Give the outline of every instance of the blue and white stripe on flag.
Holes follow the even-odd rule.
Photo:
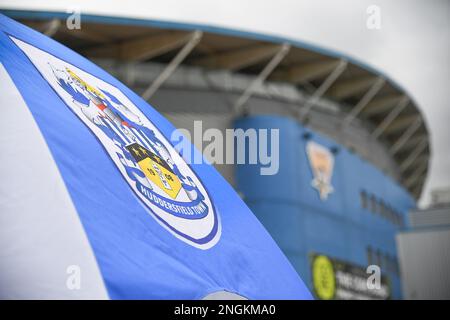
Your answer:
[[[310,299],[310,293],[276,244],[229,184],[208,164],[187,164],[175,150],[168,139],[175,128],[161,115],[123,84],[89,61],[58,43],[0,14],[0,69],[2,125],[0,131],[1,152],[0,157],[0,298],[178,299],[200,299],[219,290],[234,293],[249,299]],[[70,286],[74,276],[78,277],[75,287]]]

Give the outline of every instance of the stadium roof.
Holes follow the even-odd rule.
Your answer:
[[[179,64],[203,67],[209,69],[225,69],[233,72],[254,75],[258,81],[269,81],[293,84],[311,97],[310,102],[299,106],[300,121],[308,122],[308,111],[313,108],[315,99],[326,98],[338,103],[345,115],[342,125],[347,125],[356,119],[369,124],[372,137],[384,143],[398,166],[400,174],[400,183],[410,191],[417,199],[420,195],[428,170],[430,151],[428,131],[422,115],[416,104],[408,93],[386,75],[350,57],[301,42],[284,38],[202,25],[89,15],[83,15],[83,24],[81,30],[70,30],[65,27],[62,19],[67,17],[66,13],[50,12],[52,13],[4,10],[4,13],[50,36],[90,58],[108,58],[135,62],[156,61],[175,66]],[[241,104],[245,105],[245,97]]]

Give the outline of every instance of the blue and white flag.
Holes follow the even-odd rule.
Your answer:
[[[198,299],[223,291],[251,299],[310,299],[310,293],[273,240],[232,188],[213,167],[207,164],[189,164],[177,153],[168,139],[175,128],[146,102],[113,77],[86,59],[49,38],[0,14],[0,107],[2,118],[0,139],[0,298],[115,299]]]

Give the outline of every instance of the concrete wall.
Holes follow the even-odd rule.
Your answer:
[[[450,299],[450,229],[431,229],[419,230],[398,234],[397,241],[402,278],[404,299]],[[447,213],[450,215],[450,209]]]

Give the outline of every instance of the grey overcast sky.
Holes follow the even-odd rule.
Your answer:
[[[421,207],[428,204],[430,190],[450,186],[450,105],[450,0],[238,0],[145,0],[127,0],[125,6],[122,0],[94,0],[90,1],[50,0],[0,0],[0,7],[31,8],[42,10],[63,10],[75,7],[79,8],[82,14],[95,12],[108,15],[118,15],[214,25],[283,36],[307,42],[350,55],[378,69],[393,79],[409,92],[423,112],[430,132],[432,153],[430,171],[420,203]],[[368,15],[365,10],[371,5],[377,5],[381,11],[381,30],[369,30],[366,26]]]

